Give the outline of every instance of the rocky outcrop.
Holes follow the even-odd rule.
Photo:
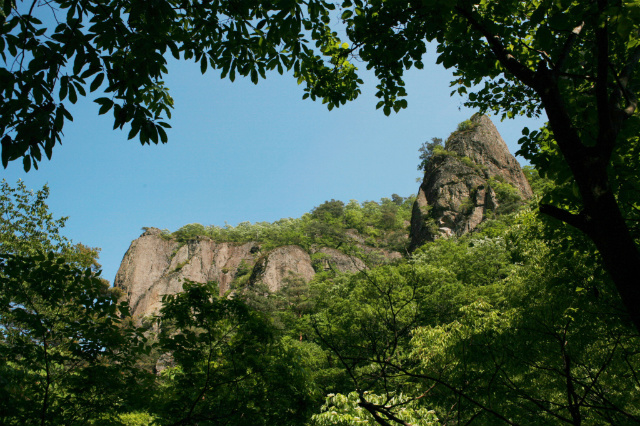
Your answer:
[[[122,289],[129,304],[134,317],[140,317],[157,313],[161,305],[162,296],[166,294],[174,294],[181,291],[185,279],[197,282],[217,281],[221,295],[226,293],[233,278],[241,263],[252,266],[258,255],[258,245],[254,243],[239,244],[227,243],[217,243],[204,236],[182,245],[175,241],[163,238],[157,228],[150,228],[131,244],[123,259],[114,281],[115,286]]]
[[[262,283],[272,292],[279,290],[288,277],[298,277],[308,282],[316,275],[310,255],[300,247],[293,245],[278,247],[266,253],[261,252],[259,244],[252,242],[243,244],[231,243],[218,243],[206,237],[199,237],[183,244],[162,235],[161,230],[149,227],[138,239],[134,240],[125,255],[113,284],[122,290],[124,297],[129,303],[133,317],[139,319],[157,313],[161,307],[162,295],[180,293],[185,279],[197,282],[205,282],[214,281],[218,283],[221,297],[231,290],[232,281],[241,274],[250,273],[249,284]],[[323,247],[314,251],[323,254],[321,258],[327,268],[339,272],[356,272],[365,269],[364,262],[358,258],[347,255],[335,249]]]
[[[250,280],[253,283],[259,281],[266,285],[272,293],[280,289],[285,278],[290,277],[300,277],[306,281],[310,281],[314,277],[315,273],[308,253],[298,246],[290,245],[276,248],[258,260],[253,270]]]
[[[134,317],[140,318],[157,313],[160,308],[163,295],[181,292],[184,281],[207,282],[214,281],[218,283],[221,296],[229,293],[233,284],[252,285],[260,283],[273,292],[278,291],[290,277],[308,282],[315,276],[314,265],[317,270],[343,272],[358,272],[366,269],[368,265],[377,265],[392,262],[402,257],[400,253],[369,246],[363,236],[353,229],[347,230],[344,251],[325,247],[312,247],[313,260],[307,251],[295,245],[282,246],[266,252],[255,242],[244,243],[216,242],[206,237],[199,237],[183,243],[166,236],[158,229],[148,228],[137,240],[133,241],[123,260],[113,284],[122,290]],[[413,207],[411,223],[411,249],[442,236],[459,235],[472,230],[490,214],[500,208],[502,201],[499,185],[511,185],[522,198],[530,198],[531,190],[519,165],[487,116],[475,115],[465,130],[455,132],[447,141],[443,149],[436,151],[427,164],[424,179]]]
[[[413,207],[410,236],[411,240],[410,249],[414,249],[428,241],[432,241],[437,238],[463,234],[472,230],[492,212],[500,206],[500,200],[495,189],[496,183],[512,185],[523,200],[532,197],[532,191],[517,161],[509,152],[506,144],[491,121],[487,116],[475,114],[471,119],[467,129],[454,132],[445,143],[444,149],[436,150],[426,166],[424,178]]]
[[[364,261],[357,257],[348,255],[336,249],[325,247],[318,249],[314,254],[320,255],[317,257],[321,265],[321,268],[326,271],[332,270],[340,272],[358,272],[367,269]]]

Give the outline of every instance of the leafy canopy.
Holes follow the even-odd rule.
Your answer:
[[[2,143],[2,163],[5,169],[10,161],[22,159],[25,171],[37,166],[44,156],[51,158],[54,146],[60,142],[65,123],[74,120],[67,107],[94,92],[93,99],[100,107],[99,115],[112,111],[114,128],[130,127],[129,139],[137,137],[142,144],[166,142],[173,101],[163,80],[167,72],[167,55],[196,62],[204,74],[209,68],[219,70],[222,78],[249,77],[255,84],[270,71],[292,70],[300,82],[307,81],[307,91],[324,89],[332,96],[326,100],[330,109],[354,98],[359,92],[353,66],[337,53],[347,50],[327,24],[334,5],[324,0],[271,2],[261,0],[208,2],[168,0],[123,2],[115,0],[101,1],[58,0],[25,2],[6,0],[0,2],[0,137]],[[331,57],[327,68],[322,57]]]
[[[109,417],[116,416],[135,381],[143,385],[145,374],[134,367],[145,340],[125,318],[129,308],[96,272],[96,251],[81,245],[73,245],[60,234],[65,219],[54,219],[47,207],[48,187],[35,192],[27,190],[21,181],[15,188],[3,181],[0,196],[0,378],[0,423],[8,425],[41,424],[79,424],[97,416]]]

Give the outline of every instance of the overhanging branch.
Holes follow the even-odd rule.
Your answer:
[[[539,206],[539,211],[542,213],[559,220],[580,230],[581,231],[586,233],[587,227],[587,223],[584,216],[581,214],[575,214],[571,213],[566,210],[547,204],[542,204],[542,202]]]
[[[466,10],[459,6],[455,6],[455,10],[469,22],[471,26],[482,34],[489,44],[492,51],[497,58],[505,67],[511,73],[525,84],[530,87],[534,88],[535,82],[535,72],[525,66],[512,55],[504,46],[499,36],[490,32],[473,14],[472,10]]]
[[[583,20],[579,25],[574,28],[567,39],[559,56],[553,68],[554,72],[558,73],[562,72],[565,63],[571,49],[575,41],[581,32],[584,27],[585,23]]]

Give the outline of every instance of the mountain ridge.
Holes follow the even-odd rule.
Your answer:
[[[520,167],[488,117],[475,114],[465,125],[464,129],[454,132],[443,147],[436,149],[426,165],[424,178],[417,197],[401,197],[395,194],[378,202],[357,202],[327,201],[299,219],[282,219],[273,223],[242,223],[235,227],[205,227],[199,224],[189,224],[172,233],[154,228],[144,228],[143,234],[131,244],[115,277],[114,286],[121,289],[132,310],[133,316],[139,318],[156,314],[160,308],[162,295],[180,293],[184,281],[216,282],[221,296],[262,284],[266,292],[277,292],[293,278],[308,282],[320,273],[350,273],[362,271],[370,267],[399,260],[426,242],[471,232],[485,219],[494,215],[509,202],[516,205],[531,196],[531,189]],[[505,200],[504,192],[512,198]]]

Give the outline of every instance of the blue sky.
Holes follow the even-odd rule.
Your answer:
[[[63,234],[75,241],[102,249],[100,256],[104,277],[112,282],[130,242],[140,235],[142,226],[151,226],[173,230],[189,223],[223,226],[227,222],[232,225],[245,221],[272,221],[285,217],[298,217],[326,200],[377,200],[395,193],[406,196],[417,192],[418,147],[435,136],[444,138],[475,112],[461,107],[461,97],[449,97],[451,72],[435,64],[435,57],[429,53],[423,70],[415,70],[406,75],[409,108],[388,117],[375,108],[375,80],[364,72],[363,93],[356,101],[329,112],[322,103],[302,100],[303,90],[291,76],[270,74],[256,86],[248,80],[222,81],[214,70],[202,76],[196,63],[171,61],[166,80],[175,102],[168,145],[141,146],[135,139],[127,141],[128,129],[112,131],[112,115],[97,116],[98,106],[90,101],[100,93],[73,106],[74,123],[66,123],[63,144],[54,148],[52,160],[40,163],[39,169],[24,173],[19,161],[0,171],[1,177],[13,184],[20,178],[33,190],[48,184],[51,190],[49,205],[55,216],[70,216]],[[494,118],[494,122],[513,153],[517,150],[517,141],[524,126],[539,127],[543,120],[516,119],[502,122]]]

